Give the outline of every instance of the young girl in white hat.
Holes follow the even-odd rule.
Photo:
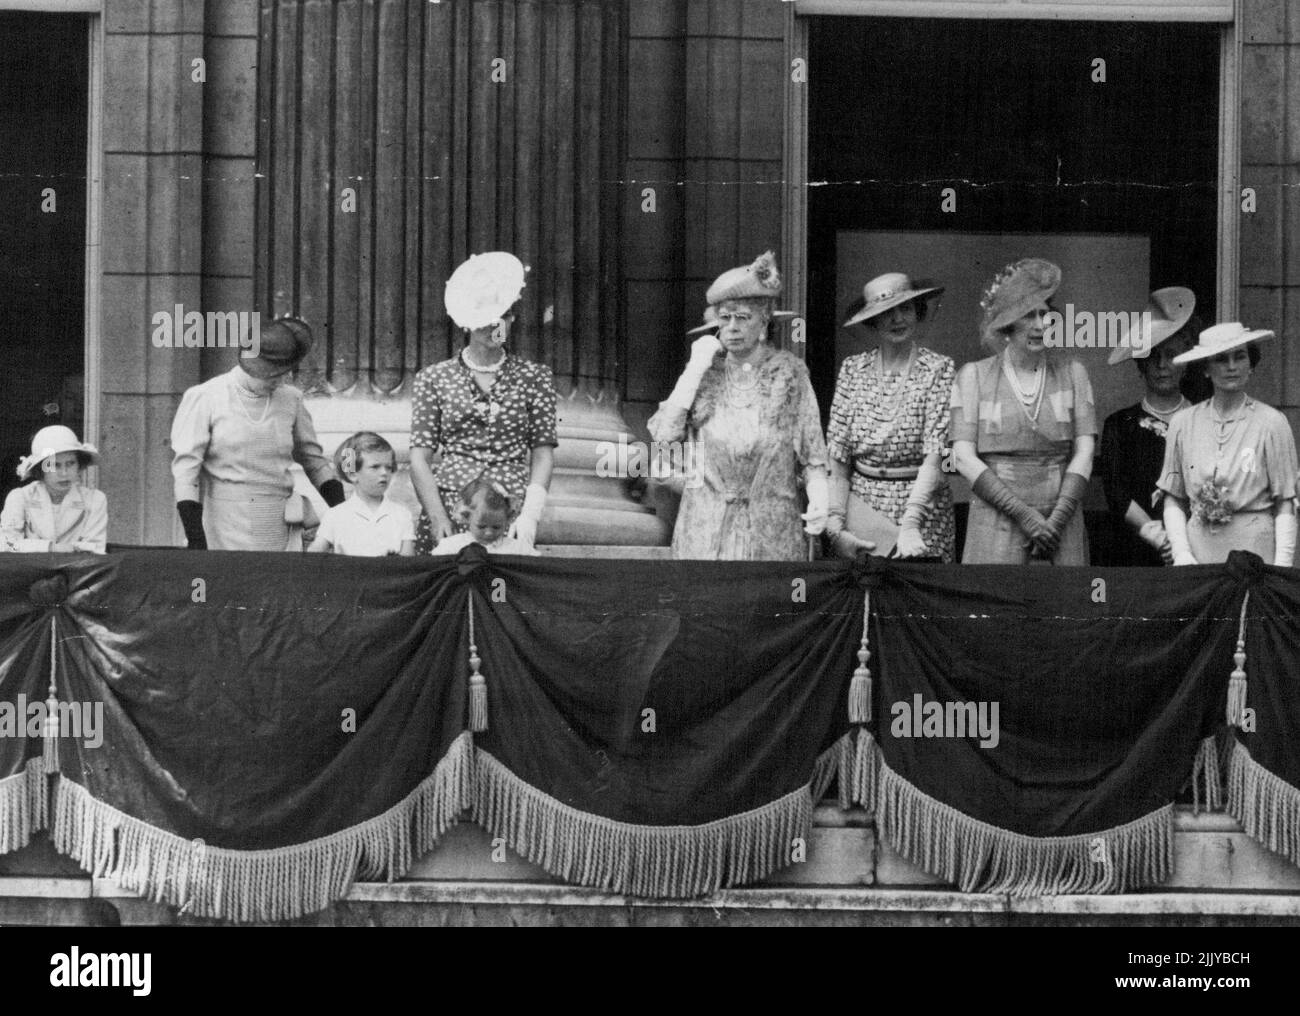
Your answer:
[[[102,491],[86,487],[81,483],[82,469],[98,461],[99,455],[94,446],[80,442],[72,430],[61,425],[42,428],[33,438],[31,454],[20,462],[17,472],[26,485],[9,493],[0,516],[0,533],[5,549],[27,552],[106,552],[107,499]]]

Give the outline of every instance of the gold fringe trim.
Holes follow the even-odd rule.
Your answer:
[[[48,805],[47,780],[42,757],[36,757],[28,760],[23,770],[0,781],[0,855],[26,847],[36,832],[48,826]]]
[[[824,789],[841,768],[849,747],[843,738],[819,757],[809,784],[754,810],[698,826],[649,826],[617,821],[580,811],[526,783],[484,749],[477,749],[476,770],[478,790],[472,820],[505,841],[516,853],[568,883],[644,898],[687,898],[707,895],[721,888],[756,882],[796,861],[801,845],[805,856],[811,833],[815,789]]]
[[[108,878],[146,898],[203,917],[243,922],[285,921],[321,910],[345,895],[357,878],[399,878],[471,805],[473,798],[473,735],[461,733],[433,773],[400,802],[382,814],[350,828],[302,844],[265,850],[244,851],[210,847],[201,840],[186,840],[126,814],[98,800],[77,783],[61,776],[55,790],[51,839],[57,850],[71,857],[95,877]]]
[[[847,799],[849,803],[858,805],[873,813],[876,809],[879,749],[872,734],[866,730],[859,730],[855,745],[851,746],[845,785],[842,789],[847,792]]]
[[[1300,790],[1285,781],[1254,760],[1242,744],[1235,742],[1229,753],[1227,800],[1226,811],[1240,822],[1245,832],[1268,849],[1289,859],[1292,864],[1300,867]]]
[[[925,794],[891,770],[868,734],[874,759],[877,833],[906,859],[966,892],[998,893],[1016,896],[1117,893],[1166,881],[1174,868],[1172,803],[1122,826],[1098,832],[1064,837],[1032,837],[981,822]],[[858,790],[870,789],[864,782]]]
[[[1194,762],[1191,780],[1193,792],[1193,814],[1199,814],[1202,808],[1202,789],[1204,793],[1204,806],[1206,811],[1218,811],[1222,809],[1222,775],[1219,763],[1216,734],[1202,740]]]

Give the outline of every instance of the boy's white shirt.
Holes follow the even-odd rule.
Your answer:
[[[414,539],[414,523],[408,509],[384,495],[378,508],[372,508],[355,491],[346,501],[327,510],[317,532],[317,538],[324,537],[330,542],[332,552],[352,556],[384,556],[391,552],[400,552],[402,542]],[[396,547],[385,544],[382,548],[377,545],[373,534],[381,530],[380,522],[386,518],[392,519],[396,524],[383,527],[396,542]],[[358,517],[366,524],[364,528],[355,524]]]

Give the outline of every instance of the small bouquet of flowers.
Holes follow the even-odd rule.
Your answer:
[[[1193,517],[1200,520],[1203,524],[1213,529],[1226,525],[1232,519],[1235,510],[1228,496],[1228,484],[1217,477],[1213,477],[1202,485],[1192,498]]]
[[[1163,439],[1167,436],[1168,428],[1168,423],[1164,421],[1147,416],[1143,416],[1139,422],[1139,426],[1152,431]]]

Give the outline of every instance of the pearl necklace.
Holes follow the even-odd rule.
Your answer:
[[[881,445],[891,433],[898,420],[898,414],[903,399],[907,392],[907,383],[917,359],[917,348],[913,346],[903,371],[895,376],[896,380],[892,386],[887,383],[886,379],[889,375],[883,370],[883,353],[879,350],[874,351],[870,372],[877,380],[881,399],[873,406],[869,407],[872,417],[877,424],[873,431],[872,444]]]
[[[1036,425],[1045,389],[1045,372],[1040,364],[1035,370],[1035,378],[1032,392],[1026,392],[1020,383],[1017,371],[1008,357],[1003,358],[1003,371],[1016,395],[1021,408],[1031,425]]]
[[[1216,428],[1215,435],[1216,444],[1220,450],[1229,441],[1236,426],[1243,418],[1249,402],[1248,398],[1240,404],[1235,415],[1227,419],[1220,417],[1212,400],[1210,404],[1211,418]]]
[[[1149,401],[1147,397],[1143,398],[1141,404],[1142,409],[1150,415],[1168,424],[1174,415],[1191,404],[1181,394],[1179,402],[1173,409],[1166,411],[1157,410]]]
[[[501,358],[492,365],[483,366],[473,363],[468,356],[468,348],[464,348],[461,353],[461,360],[468,369],[474,372],[495,374],[501,370],[507,358],[507,354],[503,351]]]
[[[236,382],[237,394],[253,400],[266,400],[260,418],[254,419],[243,398],[237,398],[237,402],[250,424],[259,425],[265,422],[271,406],[271,392],[257,393]]]

